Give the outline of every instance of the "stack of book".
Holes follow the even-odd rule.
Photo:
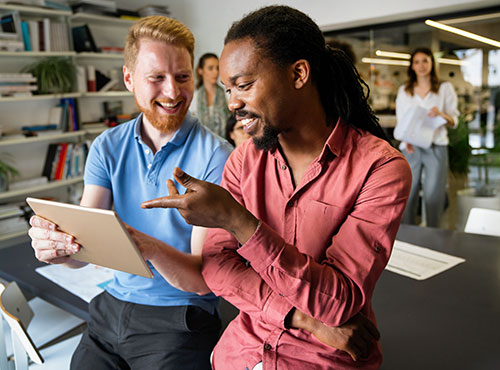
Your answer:
[[[60,109],[61,107],[60,116],[60,120],[58,125],[59,129],[65,132],[78,131],[80,128],[80,126],[77,102],[75,98],[63,98],[60,102]]]
[[[0,96],[7,96],[32,95],[32,92],[37,90],[36,79],[31,73],[0,73]]]
[[[42,175],[46,177],[51,181],[56,180],[61,180],[84,175],[83,172],[85,160],[88,150],[88,145],[85,143],[53,143],[49,145],[43,170]]]
[[[70,0],[69,2],[71,5],[73,12],[78,13],[77,12],[94,14],[98,15],[115,16],[117,15],[117,8],[115,0]]]
[[[6,235],[20,232],[28,230],[28,224],[24,217],[25,211],[21,206],[14,204],[8,204],[6,205],[0,206],[0,235]]]
[[[24,47],[26,51],[70,51],[69,31],[66,24],[49,18],[44,18],[40,20],[29,20],[21,22],[21,26],[24,43]]]

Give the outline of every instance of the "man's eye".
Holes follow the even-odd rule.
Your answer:
[[[243,83],[245,84],[240,84],[238,85],[238,89],[242,90],[247,88],[252,84],[250,83]]]

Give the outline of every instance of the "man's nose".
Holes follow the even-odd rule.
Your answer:
[[[241,109],[244,105],[243,101],[237,96],[237,94],[230,93],[229,95],[228,102],[228,109],[231,111],[236,111],[237,109]]]
[[[162,85],[162,92],[164,96],[170,99],[176,99],[180,93],[180,89],[177,81],[172,77],[167,77],[164,81]]]

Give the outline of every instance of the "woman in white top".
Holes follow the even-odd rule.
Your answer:
[[[446,126],[455,127],[458,123],[457,97],[452,85],[448,82],[441,82],[437,76],[434,58],[430,49],[424,48],[418,48],[412,53],[408,70],[408,82],[399,88],[396,103],[396,114],[399,123],[411,107],[417,105],[426,109],[430,117],[441,116],[446,123],[435,129],[431,146],[427,148],[419,147],[403,141],[400,146],[411,167],[413,179],[409,200],[402,221],[403,223],[416,224],[419,190],[422,186],[425,209],[426,225],[432,227],[439,227],[442,213],[444,209],[448,171],[448,157],[447,146],[449,142]]]
[[[224,136],[226,121],[230,114],[227,105],[225,93],[222,87],[218,85],[219,71],[219,63],[218,58],[215,54],[207,53],[201,56],[196,69],[196,75],[197,79],[196,88],[190,108],[191,112],[198,117],[202,124],[211,129],[212,131],[220,136]]]

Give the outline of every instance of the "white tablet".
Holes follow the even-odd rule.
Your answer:
[[[28,197],[26,201],[37,215],[49,220],[58,225],[60,230],[75,237],[75,241],[81,245],[80,251],[70,257],[76,260],[87,262],[145,277],[152,278],[153,274],[119,217],[114,211],[80,206]]]

